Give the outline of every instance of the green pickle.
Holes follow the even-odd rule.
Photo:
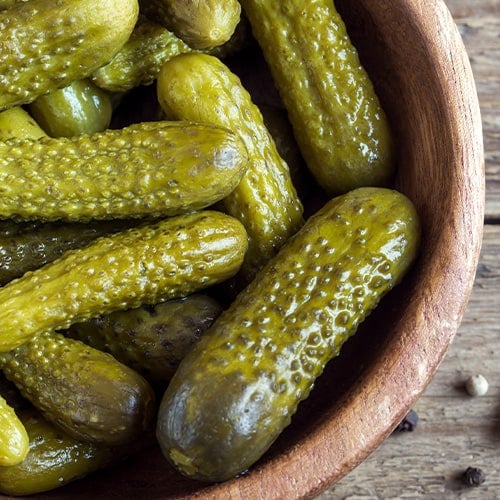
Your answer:
[[[138,18],[139,8],[137,0],[29,0],[0,11],[0,47],[7,47],[0,53],[0,110],[19,104],[26,104],[49,91],[66,86],[75,80],[85,78],[98,68],[110,60],[128,39]]]
[[[0,469],[5,466],[11,466],[16,465],[23,461],[28,453],[29,449],[29,439],[24,425],[12,407],[8,403],[0,393]]]
[[[394,146],[389,124],[370,79],[360,62],[358,54],[349,37],[344,22],[338,13],[332,0],[291,0],[282,3],[271,0],[242,0],[242,6],[251,24],[253,33],[263,52],[282,100],[288,112],[298,142],[308,166],[318,182],[329,194],[340,194],[361,186],[388,186],[392,180],[395,168]]]
[[[147,381],[135,371],[119,362],[109,354],[90,347],[76,340],[67,338],[59,333],[46,331],[11,351],[0,353],[0,367],[7,378],[14,383],[24,397],[43,413],[46,418],[75,438],[110,445],[126,444],[138,438],[151,427],[156,407],[153,389]]]
[[[140,0],[141,11],[152,19],[156,20],[171,30],[181,39],[194,49],[210,49],[222,45],[230,40],[240,20],[241,8],[239,0],[213,0],[195,1],[173,0]]]
[[[286,240],[303,225],[303,208],[291,179],[289,168],[284,159],[280,156],[275,143],[264,123],[262,115],[236,75],[222,62],[213,55],[191,53],[178,56],[165,63],[158,77],[158,99],[167,116],[176,119],[200,121],[229,128],[239,134],[246,147],[249,157],[249,165],[240,183],[223,201],[225,210],[244,224],[249,236],[249,249],[243,268],[244,280],[250,280],[259,268],[269,260]]]
[[[161,68],[164,63],[175,56],[192,50],[183,40],[179,39],[176,35],[160,24],[146,19],[138,22],[129,39],[118,52],[109,62],[98,69],[91,76],[91,80],[99,87],[111,92],[125,92],[139,86],[152,84],[156,79]]]
[[[331,200],[305,223],[302,229],[286,243],[276,257],[271,260],[214,323],[181,363],[166,391],[160,405],[157,424],[157,436],[164,455],[180,472],[191,478],[209,481],[224,481],[247,469],[264,454],[291,420],[301,400],[305,399],[328,361],[338,354],[342,346],[387,292],[400,282],[417,255],[420,235],[419,219],[412,202],[400,193],[388,188],[366,188],[357,189]]]
[[[52,137],[70,137],[104,131],[110,125],[112,112],[111,96],[87,79],[74,81],[64,88],[54,90],[35,99],[28,107],[31,114],[46,133]]]
[[[8,351],[46,331],[68,328],[72,324],[106,313],[185,296],[230,278],[239,271],[248,245],[246,232],[239,221],[223,213],[207,210],[174,217],[100,238],[81,248],[69,251],[56,260],[9,283],[0,289],[0,321],[3,326],[0,332],[0,352]]]
[[[0,140],[3,140],[15,137],[22,138],[37,139],[48,136],[45,132],[30,114],[21,106],[15,106],[0,112]]]
[[[144,446],[144,438],[131,444],[117,446],[101,445],[73,438],[61,429],[45,419],[39,411],[33,408],[25,408],[20,413],[20,418],[26,429],[29,437],[29,453],[23,462],[14,466],[0,467],[0,493],[5,495],[18,496],[34,495],[59,488],[73,481],[85,477],[94,472],[116,464]]]
[[[36,141],[20,138],[12,138],[0,142],[0,218],[86,221],[92,219],[102,219],[174,215],[207,207],[229,194],[238,184],[248,167],[248,156],[244,143],[230,130],[208,124],[163,121],[129,125],[125,128],[69,138],[43,138]]]
[[[165,388],[180,362],[222,311],[221,305],[209,295],[198,293],[188,296],[138,308],[115,312],[72,325],[64,334],[69,337],[74,338],[103,351],[111,353],[115,358],[140,373],[156,388]]]

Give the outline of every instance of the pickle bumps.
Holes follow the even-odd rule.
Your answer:
[[[333,0],[314,0],[306,2],[295,0],[280,2],[272,0],[242,0],[242,5],[273,76],[274,81],[289,115],[299,145],[308,166],[318,182],[328,193],[337,195],[362,186],[386,186],[391,182],[395,166],[392,137],[388,122],[368,75],[361,65],[357,51],[349,39],[344,22],[336,10]]]
[[[36,335],[51,330],[67,328],[72,324],[116,310],[138,307],[145,303],[153,303],[172,298],[181,297],[232,277],[240,269],[247,247],[247,235],[242,225],[235,219],[219,212],[209,210],[170,218],[154,224],[137,227],[108,237],[102,237],[85,247],[67,252],[58,259],[9,283],[0,290],[0,352],[8,351],[21,345]]]
[[[35,141],[29,139],[11,138],[0,142],[0,217],[45,220],[62,219],[76,221],[147,216],[169,216],[206,207],[223,198],[238,185],[248,166],[248,156],[245,146],[237,135],[226,129],[206,124],[162,121],[134,124],[126,128],[67,138],[45,138]]]
[[[138,18],[139,9],[138,0],[31,0],[27,2],[20,2],[0,13],[0,110],[16,104],[26,104],[48,91],[65,86],[78,79],[84,78],[111,59],[128,39]]]
[[[315,380],[329,360],[338,354],[343,344],[388,291],[401,281],[416,256],[420,235],[419,221],[413,204],[399,192],[383,188],[360,188],[329,202],[306,222],[303,227],[259,273],[215,322],[181,363],[161,401],[157,425],[157,436],[164,455],[183,474],[196,479],[212,481],[227,480],[251,466],[270,446],[289,423],[300,401],[307,397]]]
[[[177,56],[165,63],[159,73],[157,90],[159,103],[167,115],[174,119],[199,121],[229,128],[239,135],[248,150],[249,165],[240,183],[222,202],[227,213],[240,220],[245,227],[249,236],[249,250],[243,266],[243,273],[246,280],[251,279],[257,270],[272,257],[286,240],[303,225],[303,208],[292,182],[288,165],[279,154],[275,143],[264,123],[262,115],[237,76],[218,58],[205,54],[189,53]]]

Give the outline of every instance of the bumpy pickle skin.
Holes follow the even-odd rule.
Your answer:
[[[248,280],[274,255],[285,241],[303,225],[303,208],[292,182],[288,165],[279,154],[274,141],[264,123],[262,115],[237,76],[222,62],[212,55],[191,53],[175,57],[164,65],[158,77],[158,99],[167,116],[172,118],[205,122],[229,128],[238,133],[245,145],[249,156],[249,165],[240,183],[223,201],[225,210],[244,224],[249,236],[249,250],[244,264],[243,273]]]
[[[38,410],[30,408],[20,411],[20,417],[29,435],[30,450],[25,460],[16,466],[0,467],[0,492],[5,495],[18,496],[34,495],[59,488],[75,480],[83,478],[96,471],[115,464],[129,456],[137,449],[141,449],[141,443],[136,443],[119,446],[100,445],[86,441],[75,439],[44,418]]]
[[[99,87],[110,92],[125,92],[141,85],[148,85],[154,82],[163,64],[174,56],[193,51],[185,42],[159,23],[145,19],[138,22],[129,39],[112,59],[106,64],[95,71],[91,76],[92,81]]]
[[[356,331],[357,327],[378,303],[383,295],[400,282],[417,254],[420,234],[418,217],[412,203],[399,192],[383,188],[360,188],[330,201],[306,222],[302,229],[288,241],[276,257],[270,261],[215,322],[181,363],[166,391],[160,405],[157,424],[157,436],[164,455],[180,472],[192,478],[211,481],[224,481],[247,469],[263,455],[290,421],[300,401],[307,397],[315,381],[328,361],[338,354],[344,342]]]
[[[153,421],[156,407],[153,389],[143,377],[108,354],[52,331],[47,331],[9,352],[0,353],[0,366],[6,377],[16,385],[23,396],[39,409],[46,418],[75,438],[110,445],[126,444],[136,439],[149,429]]]
[[[142,226],[98,239],[85,247],[67,252],[58,259],[9,283],[0,289],[0,352],[10,351],[44,331],[67,328],[72,324],[106,313],[185,296],[230,278],[239,271],[248,245],[245,229],[237,220],[223,213],[208,210],[165,219],[156,223]]]
[[[222,312],[222,306],[214,299],[207,294],[197,293],[189,296],[142,307],[115,312],[72,325],[64,334],[110,354],[123,363],[140,373],[156,388],[164,390],[181,360]]]
[[[248,166],[248,153],[241,139],[229,130],[207,124],[162,121],[136,124],[117,130],[108,130],[98,133],[67,138],[43,138],[36,141],[18,138],[0,141],[0,218],[34,219],[47,221],[61,219],[75,221],[149,216],[154,217],[169,216],[204,208],[227,196],[238,184]]]
[[[274,82],[286,107],[304,158],[319,184],[329,193],[337,195],[362,186],[387,186],[391,182],[395,166],[393,139],[387,118],[381,106],[368,75],[360,63],[357,51],[349,39],[344,22],[336,10],[333,0],[316,0],[305,2],[298,0],[279,2],[271,0],[242,0],[242,6],[251,24],[253,33],[259,44],[273,76]]]
[[[48,91],[66,86],[73,81],[87,77],[95,70],[110,60],[128,39],[138,18],[139,8],[137,0],[32,0],[24,3],[18,3],[12,7],[0,12],[0,63],[0,110],[19,104],[26,104]]]
[[[156,20],[168,28],[193,49],[211,49],[227,42],[233,34],[240,20],[241,8],[239,0],[205,0],[201,1],[169,0],[140,0],[141,11],[152,19]]]
[[[111,96],[87,79],[74,81],[64,88],[54,90],[35,99],[28,107],[31,114],[46,133],[52,137],[71,137],[83,134],[90,134],[103,131],[110,126],[112,111]]]
[[[17,465],[23,461],[28,453],[29,449],[29,440],[27,432],[24,425],[14,410],[0,394],[0,469],[4,467]]]

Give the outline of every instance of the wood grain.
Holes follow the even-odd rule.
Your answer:
[[[391,435],[371,456],[332,488],[317,496],[318,500],[341,499],[479,499],[492,500],[500,498],[500,376],[500,195],[500,3],[496,0],[445,0],[456,22],[469,55],[476,83],[482,116],[486,170],[486,196],[484,238],[474,286],[463,321],[445,358],[427,389],[414,406],[420,417],[418,428],[413,432]],[[490,386],[487,396],[472,399],[465,391],[463,382],[472,373],[481,373],[488,379]],[[470,465],[481,467],[486,473],[486,482],[480,488],[469,488],[462,483],[461,473]]]

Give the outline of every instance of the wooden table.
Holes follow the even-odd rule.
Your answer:
[[[432,381],[414,407],[420,417],[416,431],[393,434],[364,462],[332,488],[318,497],[320,500],[335,499],[482,499],[487,500],[500,499],[500,0],[445,0],[461,32],[474,72],[482,114],[486,167],[486,201],[483,245],[475,283],[465,315],[451,347]],[[470,397],[464,389],[465,380],[473,373],[481,373],[489,380],[489,392],[483,397]],[[486,480],[481,487],[468,487],[463,484],[461,475],[468,466],[478,466],[486,473]]]

